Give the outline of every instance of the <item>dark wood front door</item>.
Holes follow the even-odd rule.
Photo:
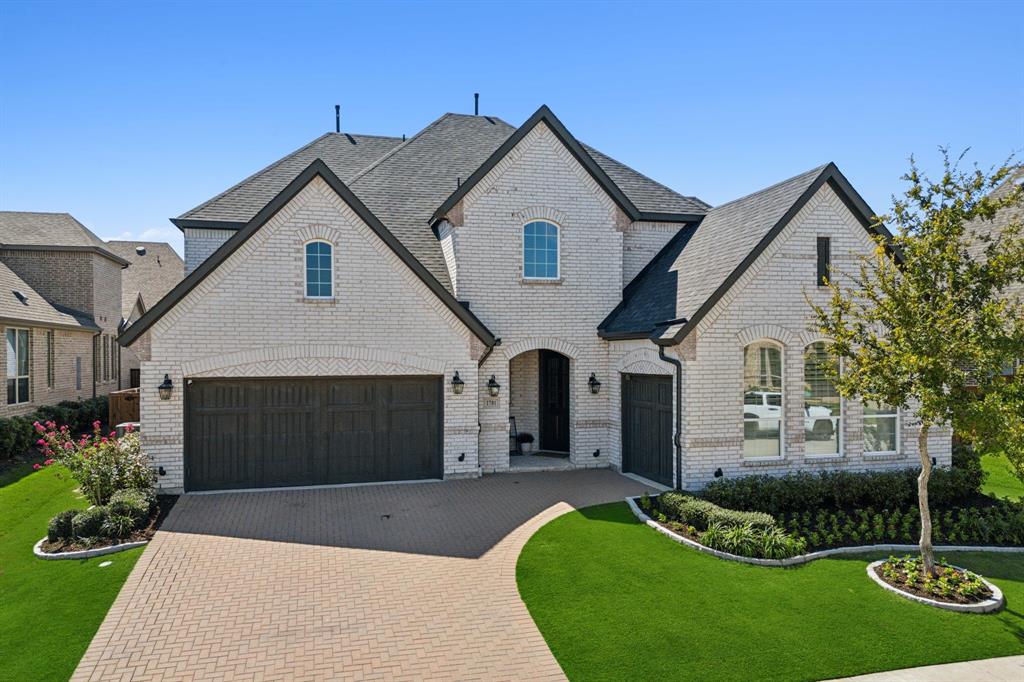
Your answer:
[[[672,378],[654,375],[625,374],[622,378],[622,466],[623,470],[666,485],[672,485],[672,431],[673,427],[672,404]]]
[[[185,490],[210,490],[311,485],[433,478],[442,478],[442,413],[441,378],[431,377],[199,379],[189,381],[186,392]]]
[[[539,357],[539,400],[540,410],[539,415],[540,449],[557,452],[568,452],[570,447],[569,429],[570,425],[569,386],[569,358],[555,351],[541,350]]]

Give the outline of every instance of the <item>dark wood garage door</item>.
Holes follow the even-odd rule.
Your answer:
[[[442,433],[441,378],[434,377],[367,378],[190,379],[186,393],[186,416],[185,487],[189,491],[329,484],[433,478],[442,478]]]
[[[623,454],[622,461],[623,471],[633,473],[666,485],[672,485],[672,431],[673,427],[672,406],[672,378],[652,375],[624,374],[622,380],[622,434]]]

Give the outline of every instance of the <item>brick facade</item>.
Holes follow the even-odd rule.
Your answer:
[[[185,268],[184,272],[186,276],[210,256],[222,244],[234,234],[234,230],[229,230],[200,228],[187,228],[183,230],[185,239]]]
[[[4,373],[4,383],[0,387],[0,418],[31,413],[42,405],[53,404],[67,400],[80,400],[92,397],[92,332],[88,330],[79,331],[67,329],[8,325],[0,325],[0,368]],[[10,405],[6,404],[7,397],[6,380],[7,355],[6,332],[8,328],[29,329],[29,402]],[[52,334],[53,352],[48,354],[47,334]],[[80,362],[80,375],[75,370]]]
[[[478,476],[477,437],[477,404],[471,389],[455,397],[447,386],[456,370],[469,387],[476,386],[479,345],[461,322],[320,178],[316,178],[151,329],[150,359],[142,361],[142,434],[148,454],[168,473],[159,480],[162,489],[181,489],[183,482],[183,389],[188,377],[375,375],[434,375],[444,377],[444,476]],[[304,298],[304,243],[318,237],[334,244],[334,300],[313,302]],[[167,372],[176,386],[169,401],[159,401],[156,388]]]

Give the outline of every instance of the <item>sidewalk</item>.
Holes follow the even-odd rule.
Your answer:
[[[1018,682],[1024,680],[1024,655],[921,667],[891,671],[846,678],[860,682]]]

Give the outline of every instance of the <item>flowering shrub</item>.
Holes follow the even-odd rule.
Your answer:
[[[47,458],[43,466],[59,463],[67,468],[88,499],[95,505],[105,505],[113,494],[119,490],[134,489],[150,492],[154,486],[155,478],[148,459],[141,450],[138,434],[130,431],[119,439],[114,432],[106,435],[101,433],[99,420],[94,422],[92,435],[86,434],[76,439],[66,425],[58,427],[53,421],[43,423],[35,422],[34,427],[39,437],[37,444]]]

